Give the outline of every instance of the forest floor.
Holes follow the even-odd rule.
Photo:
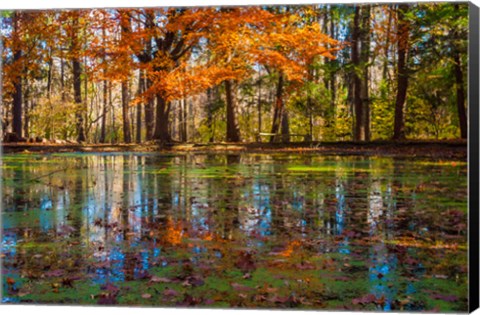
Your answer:
[[[171,153],[197,153],[202,154],[219,152],[228,153],[316,153],[326,155],[354,155],[377,156],[410,157],[427,157],[434,158],[467,159],[467,141],[463,140],[433,141],[416,141],[395,141],[353,142],[294,142],[285,144],[281,143],[207,143],[203,144],[195,143],[182,143],[160,144],[153,143],[137,144],[53,144],[31,143],[6,143],[2,144],[3,153],[29,153],[90,152],[148,152]]]

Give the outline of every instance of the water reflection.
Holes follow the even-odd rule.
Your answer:
[[[413,275],[398,262],[412,259],[417,280],[425,276],[426,270],[421,247],[410,247],[407,254],[393,243],[400,239],[416,237],[414,231],[422,231],[422,237],[436,238],[433,233],[450,233],[433,226],[432,216],[438,216],[448,208],[432,198],[419,199],[415,194],[419,185],[425,185],[436,171],[449,178],[443,183],[450,188],[445,189],[437,184],[431,194],[453,199],[466,190],[466,169],[419,166],[407,161],[380,159],[305,156],[233,155],[205,155],[163,156],[152,154],[80,154],[75,155],[37,156],[19,163],[13,159],[5,161],[3,193],[4,203],[2,247],[4,274],[13,277],[24,276],[32,272],[34,262],[17,263],[41,248],[25,244],[43,244],[49,246],[60,238],[68,241],[70,248],[67,256],[73,260],[72,272],[86,272],[93,283],[104,284],[146,278],[152,267],[169,265],[169,260],[162,256],[165,248],[191,241],[189,262],[195,263],[207,255],[211,262],[223,260],[231,245],[254,250],[258,261],[270,257],[272,248],[286,246],[294,241],[308,242],[312,254],[333,253],[368,263],[366,268],[355,272],[355,277],[364,277],[369,283],[368,291],[376,297],[378,307],[384,310],[394,309],[398,294],[416,295],[416,284],[405,280]],[[340,259],[338,270],[350,276]],[[201,242],[222,241],[212,248]],[[310,169],[294,169],[299,166],[309,165]],[[42,272],[52,271],[49,266],[43,266]],[[401,278],[406,284],[402,287],[398,284]],[[7,295],[3,301],[10,301]]]

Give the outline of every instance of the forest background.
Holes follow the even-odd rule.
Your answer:
[[[397,4],[275,6],[145,9],[111,9],[44,11],[3,11],[2,22],[3,44],[3,83],[2,132],[12,140],[46,141],[60,139],[72,142],[104,143],[162,141],[198,142],[311,141],[363,141],[393,139],[444,139],[467,138],[466,90],[468,30],[468,5],[463,3],[401,3]]]

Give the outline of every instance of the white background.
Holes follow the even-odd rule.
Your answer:
[[[65,0],[61,1],[57,0],[50,1],[40,0],[0,0],[0,10],[5,9],[35,9],[68,8],[115,7],[174,6],[213,5],[238,5],[261,4],[295,4],[318,3],[336,3],[369,2],[378,3],[379,1],[365,0],[361,1],[349,0],[333,0],[329,1],[301,0],[247,0],[243,1],[235,0],[231,1],[223,0],[110,0]],[[287,311],[281,310],[277,311],[269,310],[262,311],[258,310],[223,310],[201,309],[130,308],[128,307],[93,307],[37,306],[24,306],[0,305],[0,314],[13,315],[29,314],[33,313],[41,315],[107,315],[111,314],[120,315],[124,315],[136,313],[141,313],[141,315],[175,314],[180,315],[218,315],[222,314],[251,315],[300,315],[312,314],[312,311]],[[339,312],[319,312],[316,314],[334,314]],[[471,1],[478,6],[480,6],[480,0]],[[343,314],[359,314],[350,312],[340,312]],[[407,2],[405,1],[380,1],[382,2]],[[480,311],[478,310],[473,314],[480,315]],[[378,313],[362,313],[366,314],[378,315]]]

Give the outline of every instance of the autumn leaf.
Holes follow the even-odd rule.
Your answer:
[[[176,291],[177,290],[167,288],[163,291],[163,295],[169,297],[175,297],[180,295],[181,294]]]
[[[231,287],[235,290],[238,291],[248,291],[252,290],[252,288],[241,284],[235,283],[231,283]]]
[[[168,283],[172,282],[172,280],[167,278],[155,276],[152,276],[150,280],[150,282],[157,283]]]

